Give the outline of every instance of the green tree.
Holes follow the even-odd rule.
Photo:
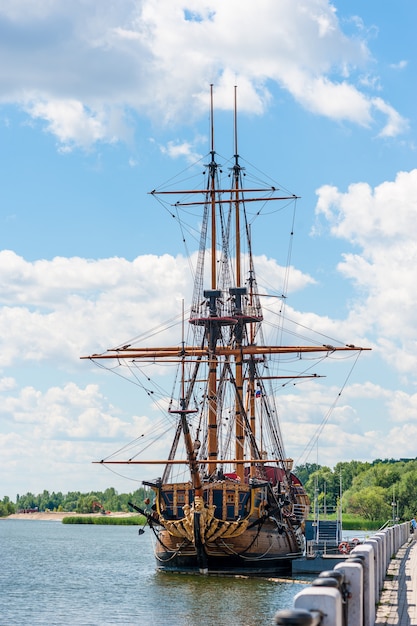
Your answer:
[[[62,504],[64,511],[76,511],[78,505],[78,501],[82,495],[79,491],[77,492],[70,492],[65,496],[63,501]]]
[[[312,502],[314,502],[316,497],[319,505],[320,511],[327,513],[333,513],[336,509],[340,494],[339,478],[333,472],[329,467],[321,466],[319,469],[311,474],[305,486],[307,492]]]
[[[15,505],[11,502],[9,497],[5,495],[2,501],[0,501],[0,517],[5,517],[14,513],[15,513]]]
[[[333,470],[335,475],[339,476],[339,482],[341,480],[342,492],[346,491],[350,488],[355,477],[368,470],[371,466],[371,464],[358,461],[352,461],[348,462],[341,462],[337,463]]]
[[[307,463],[295,467],[294,473],[299,479],[304,486],[306,485],[311,474],[319,470],[321,466],[315,463]]]
[[[39,497],[34,495],[30,492],[28,492],[28,493],[22,496],[20,496],[19,500],[18,509],[32,509],[38,507],[39,503]]]
[[[402,474],[393,494],[396,498],[398,502],[398,508],[400,515],[403,519],[410,519],[417,515],[417,464],[415,462],[405,465],[403,474]]]
[[[352,493],[347,492],[346,497],[346,512],[356,514],[367,519],[374,521],[378,520],[385,521],[390,518],[391,512],[390,499],[389,495],[383,487],[375,487],[368,486]]]

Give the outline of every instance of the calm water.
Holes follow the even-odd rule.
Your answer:
[[[249,579],[162,574],[155,571],[150,530],[144,536],[138,536],[136,527],[79,525],[65,525],[58,522],[14,520],[0,520],[0,622],[1,626],[24,625],[112,625],[191,626],[271,626],[275,612],[283,608],[291,608],[294,595],[303,588],[302,583]]]

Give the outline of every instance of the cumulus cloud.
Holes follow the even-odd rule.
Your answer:
[[[40,481],[54,465],[53,475],[58,479],[65,464],[78,465],[92,460],[93,453],[86,442],[95,441],[101,457],[133,438],[151,426],[154,433],[156,426],[155,415],[161,414],[171,389],[172,379],[164,386],[164,380],[159,379],[158,394],[152,394],[152,406],[146,403],[147,393],[132,387],[123,379],[123,398],[133,391],[135,395],[134,407],[145,400],[144,418],[127,415],[117,389],[118,378],[129,374],[118,367],[119,377],[114,377],[79,359],[83,355],[99,352],[135,337],[142,331],[150,331],[144,341],[159,344],[153,333],[168,320],[168,345],[177,343],[181,333],[182,300],[190,301],[188,290],[189,261],[182,257],[143,255],[131,261],[120,258],[89,260],[76,257],[28,261],[11,251],[3,250],[0,254],[1,305],[0,309],[2,364],[5,374],[0,383],[4,396],[0,413],[5,434],[0,437],[0,453],[3,446],[13,446],[16,456],[24,445],[46,451],[49,445],[55,451],[44,460],[37,460],[37,476]],[[260,286],[264,293],[275,293],[285,281],[285,269],[266,256],[257,258]],[[292,290],[300,290],[315,283],[312,277],[292,267]],[[279,300],[275,298],[265,306],[265,318],[274,321]],[[30,383],[26,384],[25,367],[32,362],[42,363],[41,376],[36,380],[36,370],[29,369]],[[73,481],[79,480],[79,487],[92,478],[90,473],[85,478],[74,468]],[[96,381],[85,386],[74,381],[87,378]],[[147,388],[150,382],[134,381]],[[43,489],[48,481],[36,488]],[[8,372],[16,372],[15,378]],[[103,482],[110,479],[104,475]]]
[[[21,425],[34,425],[33,434],[37,439],[95,441],[101,440],[118,441],[125,441],[129,438],[133,438],[135,434],[132,423],[114,415],[117,409],[107,404],[105,400],[100,393],[97,385],[88,385],[83,389],[71,382],[61,387],[51,387],[44,393],[32,387],[25,387],[15,396],[10,395],[4,402],[0,410],[3,419],[7,419],[13,424],[12,428],[17,428]]]
[[[7,425],[7,432],[0,432],[0,449],[4,465],[2,476],[2,487],[6,489],[10,481],[22,494],[31,491],[38,493],[47,486],[49,490],[62,490],[62,485],[66,484],[68,490],[90,490],[93,484],[102,489],[106,488],[110,481],[114,486],[122,472],[119,489],[125,491],[137,488],[129,485],[129,479],[139,486],[152,469],[139,467],[135,471],[123,470],[110,475],[101,468],[91,466],[93,461],[99,461],[138,437],[141,442],[150,432],[155,440],[162,427],[167,431],[167,423],[150,417],[126,414],[121,407],[110,403],[95,383],[80,387],[72,382],[61,386],[53,386],[45,391],[31,387],[25,387],[8,394],[0,409],[2,423]],[[167,453],[167,440],[162,437],[157,449],[163,458]],[[126,452],[122,458],[129,458]]]
[[[326,219],[333,235],[348,241],[360,250],[356,253],[346,253],[338,268],[343,275],[354,282],[364,296],[359,306],[365,329],[374,336],[384,357],[397,369],[415,380],[417,361],[415,346],[415,313],[417,306],[417,298],[414,286],[416,279],[417,253],[415,242],[417,235],[417,227],[415,217],[417,213],[417,169],[409,172],[399,172],[394,181],[387,181],[373,188],[366,183],[351,184],[345,193],[332,186],[324,186],[317,190],[318,199],[316,207],[316,214]]]
[[[0,282],[2,286],[0,297],[0,322],[4,331],[2,342],[2,367],[14,365],[18,361],[59,361],[76,362],[82,354],[104,350],[138,335],[140,329],[150,330],[168,319],[176,319],[180,325],[182,300],[189,302],[191,298],[189,280],[189,261],[181,256],[161,255],[142,255],[131,261],[121,258],[113,258],[94,260],[58,257],[51,260],[27,261],[9,249],[0,252]],[[266,293],[282,286],[286,270],[273,260],[263,256],[258,259],[260,282]],[[310,276],[293,268],[291,284],[293,292],[315,282]],[[196,262],[195,254],[191,262]]]
[[[60,151],[87,150],[99,144],[133,140],[133,132],[141,133],[146,117],[160,126],[192,122],[208,110],[208,83],[216,86],[216,110],[232,108],[231,86],[239,85],[239,110],[261,116],[282,89],[304,109],[334,121],[360,126],[362,135],[388,139],[408,131],[407,121],[386,97],[376,58],[372,58],[370,28],[355,16],[341,17],[329,0],[261,0],[257,3],[188,0],[121,0],[116,3],[86,0],[63,3],[56,0],[18,0],[0,5],[0,53],[8,61],[0,66],[0,103],[18,105],[30,121],[55,137]],[[154,418],[166,404],[173,383],[164,379],[150,404],[142,405],[141,392],[126,383],[121,366],[117,378],[78,358],[133,340],[145,329],[150,331],[144,342],[159,344],[154,334],[167,318],[169,342],[179,343],[182,301],[189,302],[189,260],[177,255],[142,255],[131,261],[119,257],[95,259],[59,257],[29,261],[9,249],[0,251],[1,393],[0,457],[4,460],[1,485],[18,485],[23,491],[62,487],[90,490],[98,475],[89,462],[99,454],[101,458],[156,423]],[[281,296],[307,289],[313,295],[319,279],[291,266],[289,277],[273,258],[259,256],[256,263],[259,289],[275,297],[263,299],[267,335],[283,308],[292,320],[291,333],[305,337],[311,327],[328,343],[331,336],[377,349],[361,356],[364,384],[350,383],[341,374],[339,387],[324,381],[303,385],[303,395],[287,390],[279,399],[286,445],[294,457],[319,434],[320,463],[336,463],[342,435],[345,459],[414,455],[416,343],[415,338],[416,197],[417,173],[404,171],[375,187],[360,180],[344,190],[329,184],[318,189],[317,217],[345,247],[338,275],[353,287],[347,313],[339,319],[295,308]],[[170,159],[197,160],[203,139],[197,134],[187,142],[177,135],[160,148]],[[389,373],[399,373],[412,389],[400,391],[375,382],[379,356],[389,360]],[[99,482],[104,488],[115,481],[105,473]],[[390,69],[406,71],[408,62],[401,61]],[[7,220],[14,220],[17,209],[9,209]],[[390,426],[381,426],[379,410]],[[342,362],[331,363],[341,372]],[[349,370],[355,359],[345,360]]]
[[[314,386],[309,382],[303,390],[302,398],[290,393],[282,396],[280,405],[283,417],[282,425],[285,439],[293,454],[296,464],[317,461],[322,465],[334,466],[336,462],[353,459],[367,461],[379,458],[415,458],[414,438],[417,432],[415,423],[416,407],[416,395],[394,390],[368,381],[339,387],[327,387],[318,383]],[[392,424],[382,425],[380,411],[384,411],[384,406],[388,408]],[[343,438],[343,447],[339,446]]]
[[[65,359],[71,363],[84,352],[101,347],[106,348],[138,333],[138,327],[151,328],[163,319],[180,314],[181,293],[177,291],[184,286],[187,263],[182,257],[175,259],[167,255],[158,258],[152,255],[139,257],[132,262],[119,258],[99,260],[95,261],[77,258],[66,259],[58,257],[50,261],[43,260],[28,262],[11,251],[1,251],[0,256],[0,279],[2,283],[0,318],[3,329],[8,328],[2,339],[3,366],[14,364],[18,360],[46,360]],[[171,290],[172,296],[161,303],[156,298],[157,287],[161,290],[159,298]],[[26,344],[23,350],[22,341]]]
[[[390,68],[394,69],[395,70],[401,70],[405,69],[408,65],[408,61],[403,59],[397,63],[394,63],[390,64]]]
[[[181,0],[122,0],[114,4],[102,3],[98,13],[94,0],[76,0],[68,4],[53,0],[35,3],[18,0],[0,7],[0,50],[8,62],[0,68],[1,102],[21,105],[33,119],[44,121],[44,129],[56,136],[62,150],[70,150],[77,146],[87,149],[98,142],[130,141],[132,133],[129,118],[131,112],[148,116],[160,123],[184,120],[207,111],[207,82],[216,83],[216,107],[231,109],[231,85],[239,84],[241,109],[260,114],[265,110],[271,99],[270,85],[275,84],[288,91],[301,105],[319,115],[364,126],[382,125],[379,135],[391,138],[407,129],[407,124],[399,112],[381,98],[372,97],[372,84],[378,82],[369,70],[372,59],[363,25],[359,21],[353,35],[345,34],[334,6],[327,0],[303,0],[299,2],[263,0],[261,5],[247,2],[242,11],[242,2],[211,0],[203,5],[197,0],[189,0],[186,6]],[[366,86],[358,73],[365,71],[368,75]]]
[[[47,130],[57,137],[64,150],[69,151],[74,144],[87,149],[92,145],[101,141],[112,143],[121,140],[129,141],[132,135],[132,130],[127,127],[121,112],[114,107],[110,109],[109,107],[93,110],[77,100],[42,100],[36,98],[27,100],[26,110],[33,118],[45,121]]]
[[[88,362],[78,362],[80,354],[107,348],[137,334],[139,328],[154,329],[163,319],[173,318],[181,325],[181,300],[186,294],[185,277],[188,273],[188,263],[181,257],[148,255],[129,261],[117,258],[94,261],[76,258],[29,262],[9,251],[0,252],[0,280],[3,286],[0,316],[3,331],[2,342],[3,367],[23,364],[25,359],[42,360],[50,367],[63,370],[61,378],[64,382],[48,387],[44,369],[42,383],[23,385],[19,368],[16,379],[9,375],[0,380],[0,387],[5,395],[0,413],[7,432],[0,433],[0,451],[6,459],[12,448],[15,456],[23,455],[37,466],[36,484],[21,478],[23,489],[42,490],[47,484],[51,490],[60,481],[70,485],[64,474],[70,466],[73,488],[90,488],[92,479],[104,487],[117,483],[105,473],[98,474],[92,468],[85,472],[85,466],[98,455],[102,458],[151,426],[153,432],[156,425],[154,414],[164,407],[172,380],[160,398],[143,410],[143,416],[137,417],[127,414],[109,373],[104,373],[106,394],[100,389],[104,381],[99,370],[90,370]],[[339,387],[330,388],[317,382],[304,384],[300,396],[286,389],[278,399],[287,449],[300,463],[310,440],[318,437],[321,463],[334,464],[337,444],[343,431],[345,459],[383,456],[376,429],[370,430],[370,418],[361,412],[360,405],[369,398],[386,405],[393,421],[399,421],[396,414],[411,416],[416,403],[415,398],[408,394],[390,394],[388,390],[369,383],[365,385],[353,384],[345,388],[341,399],[340,394],[347,373],[339,374]],[[351,313],[351,319],[338,321],[289,310],[289,314],[300,327],[302,335],[309,324],[324,333],[345,334],[347,328],[363,331],[364,317],[356,312]],[[257,264],[265,290],[282,281],[284,270],[271,259],[260,257]],[[402,453],[407,424],[399,424],[392,429],[393,455]],[[315,285],[311,277],[293,268],[295,290]],[[65,381],[69,373],[74,381],[76,369],[97,382],[85,386]],[[270,321],[277,312],[269,303],[265,310],[266,319]],[[34,446],[46,458],[30,456]],[[141,407],[141,391],[134,388],[136,401]],[[330,217],[336,209],[333,205],[324,211]],[[140,468],[140,479],[148,477],[145,468]],[[317,374],[325,374],[326,370],[319,366]],[[338,370],[343,364],[341,358],[335,365]],[[123,491],[127,489],[125,478],[121,483]],[[170,338],[174,342],[178,340],[178,332]],[[96,453],[91,448],[91,441],[95,442]],[[16,485],[16,478],[10,477],[10,482]],[[110,402],[106,396],[119,399]],[[52,485],[48,473],[54,476]]]

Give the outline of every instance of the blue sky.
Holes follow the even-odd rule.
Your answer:
[[[187,291],[184,251],[176,224],[148,193],[209,151],[209,83],[215,86],[216,151],[228,157],[233,153],[232,114],[234,84],[238,86],[239,154],[300,198],[298,202],[288,305],[295,319],[331,337],[374,348],[360,359],[322,433],[313,455],[303,454],[341,388],[344,376],[305,386],[303,398],[281,397],[282,422],[287,454],[298,462],[315,461],[333,466],[338,460],[417,457],[416,330],[417,195],[416,142],[416,2],[405,0],[398,3],[313,0],[211,1],[147,0],[94,1],[18,0],[0,4],[0,317],[1,321],[0,496],[47,490],[134,489],[145,476],[143,471],[130,482],[90,463],[132,439],[152,418],[152,411],[138,390],[101,372],[78,357],[118,344],[169,317]],[[265,229],[257,252],[282,265],[283,253],[276,231]]]

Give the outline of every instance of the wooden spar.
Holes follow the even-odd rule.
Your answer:
[[[193,194],[207,194],[207,189],[196,190],[195,188],[191,190],[171,190],[161,191],[153,190],[149,195],[179,195],[184,194],[188,195]],[[279,190],[273,187],[267,188],[252,188],[254,189],[246,188],[244,189],[245,193],[273,192],[277,192]],[[234,193],[235,189],[216,189],[217,193],[221,194],[226,193]],[[293,195],[280,198],[277,197],[276,199],[299,199],[299,197],[293,194]],[[259,201],[262,201],[266,198],[260,198]]]
[[[252,202],[258,202],[262,201],[262,203],[275,200],[293,200],[297,198],[295,196],[277,197],[273,197],[253,198],[239,198],[238,200],[234,200],[234,202],[246,204]],[[204,206],[208,203],[205,201],[201,201],[199,202],[195,202],[185,203],[177,202],[172,206],[184,206],[182,207],[191,206]],[[230,199],[220,200],[222,199],[216,199],[216,205],[225,204],[230,204]]]
[[[183,357],[201,357],[208,356],[211,351],[207,348],[203,348],[195,346],[182,347],[174,346],[173,347],[125,348],[120,350],[112,349],[105,353],[79,357],[83,359],[154,359],[176,357],[180,359]],[[336,347],[327,345],[319,346],[273,346],[243,345],[238,348],[218,345],[216,348],[216,355],[219,356],[237,357],[241,354],[252,356],[267,354],[289,354],[322,352],[355,351],[365,351],[372,349],[352,346],[344,346]]]
[[[93,464],[106,464],[149,465],[189,465],[189,460],[179,459],[172,459],[168,460],[136,460],[114,461],[93,461]],[[217,463],[226,464],[246,464],[251,465],[271,463],[284,463],[288,460],[275,459],[217,459]],[[195,462],[200,465],[210,464],[210,459],[198,460]]]

